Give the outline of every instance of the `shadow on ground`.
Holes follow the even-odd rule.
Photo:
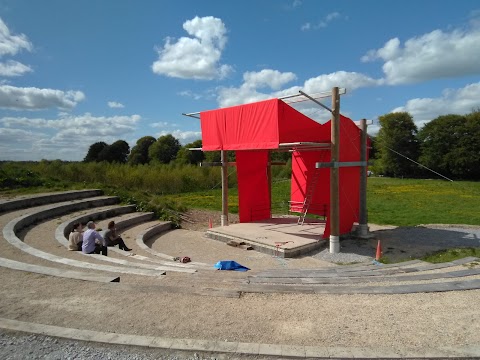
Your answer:
[[[391,262],[395,262],[417,258],[436,252],[453,248],[465,248],[480,247],[480,227],[456,225],[425,225],[427,226],[405,227],[381,229],[370,232],[374,236],[369,240],[355,239],[347,239],[341,240],[341,253],[352,255],[352,262],[356,261],[361,262],[370,260],[374,258],[376,254],[377,241],[381,239],[382,252]],[[315,257],[321,255],[329,249],[325,249],[316,254],[310,254]]]

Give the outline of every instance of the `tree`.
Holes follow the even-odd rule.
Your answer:
[[[161,163],[167,164],[176,158],[176,156],[181,147],[179,141],[173,135],[170,134],[159,137],[157,141],[150,146],[148,151],[150,163],[157,161]]]
[[[106,147],[99,153],[98,158],[99,161],[106,161],[111,163],[115,162],[120,163],[126,163],[130,149],[128,143],[123,140],[119,140]]]
[[[99,154],[109,145],[104,142],[96,142],[90,146],[86,156],[85,157],[83,161],[86,162],[96,162],[100,161],[99,158]]]
[[[149,159],[148,157],[148,153],[150,146],[157,140],[151,136],[145,136],[136,141],[136,145],[132,149],[128,159],[128,163],[133,165],[144,164],[148,163]]]
[[[416,161],[418,160],[419,150],[419,144],[416,137],[418,130],[410,114],[406,112],[398,112],[396,113],[390,113],[379,117],[379,121],[381,126],[376,139],[378,150],[379,167],[384,175],[398,177],[402,176],[409,177],[416,175],[419,171],[418,166],[404,156]]]
[[[465,116],[451,114],[438,117],[425,125],[419,132],[418,137],[421,144],[422,153],[420,157],[420,162],[426,166],[431,168],[446,176],[468,179],[480,179],[480,133],[480,112],[475,111]]]
[[[202,148],[202,140],[197,140],[193,142],[188,144],[187,144],[181,148],[177,154],[176,159],[179,163],[188,164],[197,164],[203,161],[205,158],[203,151],[194,150],[196,151],[188,150],[191,148]]]

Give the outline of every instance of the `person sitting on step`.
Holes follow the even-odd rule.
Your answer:
[[[117,234],[114,221],[110,221],[108,224],[108,229],[104,234],[104,236],[107,246],[113,246],[118,245],[119,249],[126,251],[130,251],[133,249],[128,248],[125,243],[123,239]]]
[[[107,249],[106,242],[102,236],[95,230],[96,224],[92,221],[87,222],[87,230],[83,233],[83,237],[82,252],[86,254],[101,254],[107,256]]]
[[[73,224],[72,230],[69,236],[69,241],[68,250],[73,251],[81,251],[82,249],[83,237],[83,228],[81,224],[77,222]]]

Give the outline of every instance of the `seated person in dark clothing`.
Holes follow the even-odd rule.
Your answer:
[[[105,241],[107,246],[113,246],[118,245],[118,247],[122,250],[126,251],[130,251],[133,249],[128,248],[123,240],[116,232],[115,223],[114,221],[110,221],[108,224],[108,229],[104,234]]]
[[[104,238],[95,230],[96,224],[92,221],[87,222],[87,230],[83,234],[82,252],[88,254],[98,254],[102,253],[103,255],[107,256],[107,249]]]

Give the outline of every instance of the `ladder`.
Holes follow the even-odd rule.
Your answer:
[[[310,183],[307,187],[305,198],[303,203],[301,215],[299,217],[296,224],[303,225],[311,203],[313,198],[314,193],[316,189],[317,185],[320,175],[320,169],[315,169],[313,175],[312,179]]]

